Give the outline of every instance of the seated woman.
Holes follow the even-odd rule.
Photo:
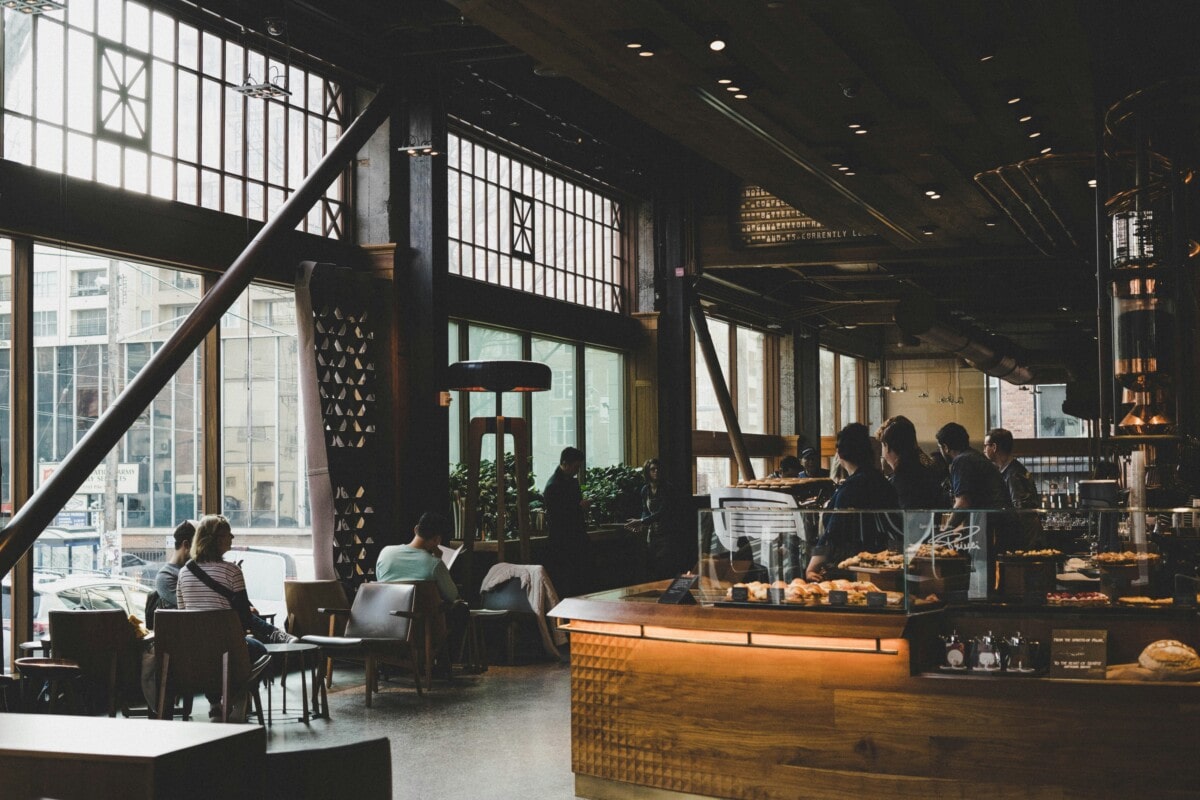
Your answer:
[[[177,587],[177,595],[180,608],[190,610],[235,609],[243,626],[251,634],[246,637],[252,663],[267,654],[262,643],[284,643],[297,641],[297,638],[275,627],[258,617],[247,596],[242,568],[237,564],[223,560],[223,555],[231,549],[234,537],[228,520],[222,515],[209,515],[202,518],[197,525],[191,549],[192,558],[180,571]]]
[[[867,427],[860,423],[850,423],[837,434],[836,455],[849,476],[835,490],[827,508],[833,509],[897,509],[898,502],[895,489],[882,474],[878,468]],[[825,580],[839,562],[861,551],[880,551],[898,543],[898,531],[893,530],[893,521],[885,514],[828,514],[823,532],[817,543],[807,569],[807,578],[811,581]]]

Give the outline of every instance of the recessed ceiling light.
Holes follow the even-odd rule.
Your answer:
[[[1097,184],[1097,183],[1096,179],[1089,179],[1087,183],[1087,185],[1091,188],[1096,188]]]
[[[1028,134],[1028,137],[1032,139],[1037,138],[1041,136],[1041,134],[1039,131],[1035,131]]]
[[[1019,96],[1014,96],[1007,100],[1008,105],[1013,105],[1019,103],[1022,97]]]
[[[931,197],[937,194],[937,190],[933,189],[928,189],[923,193],[927,196]]]
[[[843,166],[842,164],[837,162],[834,162],[830,165],[836,168],[840,168]]]
[[[939,193],[935,193],[929,196],[931,200],[937,200],[941,199],[942,195]]]
[[[728,78],[717,78],[717,83],[721,85],[728,85],[732,83],[732,79]]]
[[[733,85],[729,85],[725,87],[727,92],[738,92],[742,90],[738,87]]]
[[[979,56],[979,63],[986,63],[994,58],[994,54],[988,53]]]
[[[734,98],[739,100],[743,100],[748,98],[747,94],[743,92],[740,92],[736,94],[735,93]]]
[[[654,51],[647,48],[638,51],[638,56],[643,57],[651,57],[654,55]]]
[[[1044,155],[1049,153],[1053,150],[1051,146],[1048,146],[1041,149],[1040,153]]]
[[[857,174],[853,171],[847,171],[843,174],[846,176],[853,176]]]
[[[718,37],[709,41],[709,49],[715,52],[720,52],[726,48],[726,43],[724,39]]]
[[[931,236],[938,230],[938,226],[930,224],[928,225],[924,225],[919,227],[920,232],[924,235]]]
[[[1065,312],[1066,312],[1070,310],[1071,309],[1067,306],[1060,306],[1058,311]]]
[[[1025,115],[1019,118],[1019,123],[1024,123],[1028,122],[1032,120],[1032,115]]]
[[[837,165],[837,169],[844,172],[849,171],[850,167],[842,165]]]
[[[632,40],[627,42],[625,46],[629,49],[636,50],[643,48],[643,43],[639,40]]]
[[[848,128],[853,130],[858,129],[862,127],[861,124],[857,123],[848,123]]]
[[[864,128],[858,128],[853,132],[857,135],[863,135],[868,133],[868,130]]]
[[[984,223],[986,227],[996,227],[997,223],[993,220],[985,220],[985,222]]]

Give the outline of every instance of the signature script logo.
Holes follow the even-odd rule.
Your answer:
[[[960,552],[978,550],[982,549],[979,541],[981,530],[980,526],[976,525],[961,526],[953,529],[938,529],[935,523],[931,522],[924,526],[924,533],[920,543],[928,543],[934,546],[939,546],[951,548]]]

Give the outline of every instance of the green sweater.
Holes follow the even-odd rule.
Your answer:
[[[426,550],[407,545],[387,546],[380,553],[376,568],[376,577],[379,582],[434,580],[443,599],[447,601],[458,600],[459,594],[447,568],[441,559],[430,554]]]

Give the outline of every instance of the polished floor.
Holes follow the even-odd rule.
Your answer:
[[[391,742],[394,799],[401,800],[570,800],[576,797],[570,759],[570,683],[567,663],[541,662],[514,666],[493,666],[479,676],[456,676],[452,682],[435,682],[433,690],[418,698],[409,679],[383,683],[371,709],[365,709],[361,670],[335,670],[335,689],[329,696],[331,719],[314,720],[307,726],[299,721],[299,675],[288,676],[288,715],[280,712],[280,685],[274,685],[274,724],[268,728],[268,750],[334,746],[384,736]]]

